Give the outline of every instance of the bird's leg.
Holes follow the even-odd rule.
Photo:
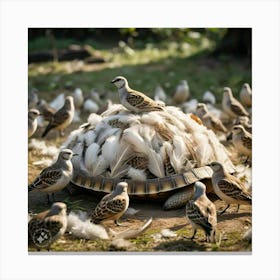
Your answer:
[[[226,211],[230,206],[230,204],[228,204],[225,208],[225,209],[219,212],[218,215],[221,215],[226,212]]]
[[[197,229],[194,229],[194,231],[193,236],[189,239],[193,240],[194,239],[197,232]]]
[[[239,205],[238,203],[236,213],[238,213],[240,207],[240,203]]]

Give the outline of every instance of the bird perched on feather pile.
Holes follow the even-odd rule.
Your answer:
[[[234,118],[238,117],[239,116],[249,116],[249,114],[245,109],[241,103],[236,99],[234,97],[230,88],[229,87],[225,87],[224,90],[222,103],[222,107],[224,111],[229,117]]]
[[[63,149],[59,154],[56,162],[50,166],[42,170],[40,174],[36,178],[28,187],[28,192],[35,190],[49,194],[59,191],[66,187],[72,178],[73,168],[71,160],[73,155],[76,155],[69,149]],[[49,202],[49,195],[48,200]]]
[[[117,225],[121,225],[119,222],[119,218],[125,213],[129,205],[129,197],[127,193],[127,189],[128,185],[126,182],[121,182],[119,183],[118,183],[115,189],[112,193],[108,194],[102,198],[102,199],[98,204],[94,210],[91,215],[91,222],[97,224],[104,221],[110,220],[114,220],[115,224]]]
[[[50,209],[42,212],[32,217],[28,224],[28,235],[29,245],[33,245],[39,250],[43,248],[50,250],[51,245],[65,233],[67,226],[67,206],[61,202],[57,202],[52,205]]]
[[[218,162],[213,162],[209,165],[213,171],[212,180],[212,184],[215,192],[219,198],[227,203],[227,205],[225,209],[218,214],[224,213],[228,209],[231,204],[238,204],[237,212],[238,212],[240,204],[251,204],[251,194],[247,190],[244,184],[237,178],[233,176],[226,172],[222,164]]]
[[[122,105],[128,109],[129,111],[137,113],[153,111],[159,111],[163,110],[163,105],[158,103],[144,94],[140,92],[134,90],[129,87],[128,82],[125,78],[121,76],[117,76],[111,81],[118,89],[119,94]]]
[[[211,202],[206,195],[206,186],[201,182],[196,182],[194,185],[195,191],[192,199],[187,202],[186,207],[186,215],[192,226],[194,230],[193,235],[191,239],[194,239],[198,228],[203,229],[206,235],[206,242],[215,242],[215,238],[217,221],[216,206]]]
[[[31,137],[35,132],[37,128],[37,118],[40,114],[40,112],[36,109],[30,109],[28,112],[28,137]]]
[[[210,112],[208,110],[206,105],[202,103],[198,103],[197,106],[196,113],[206,127],[213,130],[213,131],[218,132],[216,131],[223,132],[227,132],[227,130],[223,124],[220,119],[219,119]]]
[[[43,134],[42,133],[42,137],[46,136],[50,130],[55,129],[59,131],[62,136],[63,134],[63,130],[70,125],[73,119],[75,110],[73,98],[72,96],[67,96],[64,103],[63,107],[58,110],[53,116],[45,130]]]

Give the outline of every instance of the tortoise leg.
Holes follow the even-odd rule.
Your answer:
[[[219,212],[218,215],[221,215],[226,212],[226,211],[230,206],[230,204],[228,204],[225,208],[225,209]]]
[[[163,209],[166,210],[179,209],[177,208],[185,207],[186,204],[189,199],[191,199],[191,198],[193,194],[193,189],[191,188],[184,188],[184,189],[177,192],[169,197],[165,202],[163,206]]]

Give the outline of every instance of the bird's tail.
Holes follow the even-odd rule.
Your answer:
[[[33,184],[28,185],[28,192],[33,191],[31,190],[35,189],[36,186],[32,183]]]
[[[54,126],[48,125],[42,135],[42,138],[44,138],[47,134],[53,127]]]

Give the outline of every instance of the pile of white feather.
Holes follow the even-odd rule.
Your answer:
[[[203,166],[213,161],[218,161],[224,164],[225,168],[231,173],[234,169],[225,148],[219,141],[214,133],[198,123],[192,115],[183,113],[180,109],[172,106],[167,106],[164,111],[155,111],[138,114],[132,113],[119,104],[113,104],[102,115],[92,114],[88,117],[88,123],[83,124],[80,128],[72,132],[63,146],[71,149],[78,154],[73,160],[73,164],[74,168],[84,170],[91,176],[101,175],[113,178],[130,178],[136,180],[145,180],[149,178],[162,177],[177,173],[181,173],[193,167],[198,167]]]

